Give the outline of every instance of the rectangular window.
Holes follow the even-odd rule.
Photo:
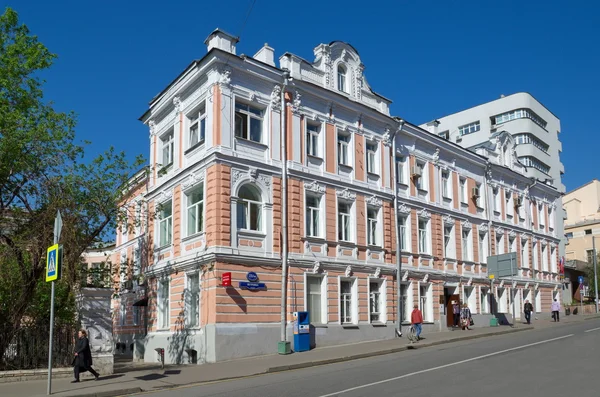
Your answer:
[[[340,282],[340,320],[342,324],[347,324],[352,323],[352,305],[353,301],[352,286],[352,282],[344,280]]]
[[[508,191],[505,191],[505,202],[506,214],[507,218],[512,219],[513,217],[513,196],[512,192]]]
[[[407,283],[401,283],[400,289],[401,287],[402,307],[402,317],[404,322],[409,322],[411,317],[412,305],[412,292],[411,285]]]
[[[501,204],[500,200],[499,189],[498,188],[494,188],[493,190],[494,206],[493,208],[495,213],[500,214],[501,210]]]
[[[408,238],[407,217],[405,216],[399,216],[398,218],[400,233],[400,246],[402,251],[407,251],[408,245]]]
[[[235,136],[242,139],[249,140],[260,143],[262,143],[263,137],[263,111],[247,104],[236,102],[235,107]]]
[[[443,138],[444,139],[448,140],[449,138],[449,131],[448,130],[438,133],[438,136]]]
[[[480,123],[481,122],[478,121],[458,127],[459,133],[460,136],[467,135],[475,132],[480,131]]]
[[[378,230],[378,210],[371,208],[367,209],[367,245],[379,245]]]
[[[481,314],[485,314],[489,313],[490,309],[489,308],[489,289],[487,288],[481,288],[480,293],[480,302]]]
[[[464,299],[468,306],[472,314],[478,313],[477,312],[477,304],[476,289],[473,287],[464,287]]]
[[[481,209],[485,209],[486,205],[486,204],[485,200],[481,199],[480,198],[480,197],[474,197],[474,200],[477,207]],[[479,196],[481,196],[483,193],[481,189],[481,184],[480,183],[476,183],[476,188],[478,193],[479,191]]]
[[[141,307],[139,306],[133,306],[133,325],[137,326],[141,325]]]
[[[429,285],[421,285],[419,288],[419,308],[421,311],[423,319],[423,321],[429,321],[430,318],[428,297]]]
[[[467,189],[466,178],[461,178],[463,177],[459,178],[459,183],[460,197],[461,203],[467,203]]]
[[[451,198],[451,194],[450,175],[448,171],[442,171],[441,175],[442,179],[442,197],[445,198]]]
[[[318,324],[327,323],[326,319],[323,318],[326,313],[323,311],[322,288],[324,279],[322,277],[314,276],[307,276],[306,277],[307,284],[306,285],[307,291],[306,308],[309,313],[310,321]]]
[[[427,230],[428,232],[428,221],[423,219],[419,219],[418,224],[419,249],[419,253],[429,254],[429,248]]]
[[[160,211],[159,232],[159,243],[160,247],[163,247],[172,244],[172,201],[167,201],[169,202],[163,204]]]
[[[406,174],[407,170],[406,165],[406,157],[402,156],[398,156],[396,161],[397,165],[397,173],[398,183],[403,184],[407,184],[407,179]]]
[[[188,135],[188,148],[192,148],[205,142],[206,124],[206,114],[204,102],[200,109],[194,112],[190,115],[188,117],[189,132]]]
[[[542,247],[542,270],[547,272],[549,269],[548,252],[547,247],[548,246],[543,244]]]
[[[262,231],[262,203],[259,201],[260,197],[256,192],[251,190],[248,186],[243,186],[238,193],[239,198],[237,200],[237,225],[238,229],[257,231]]]
[[[170,295],[169,280],[162,280],[159,282],[158,301],[158,324],[161,329],[165,329],[169,327],[170,323],[169,315],[170,305]]]
[[[373,174],[378,174],[377,159],[377,144],[375,143],[368,143],[366,144],[367,154],[367,172]]]
[[[320,126],[312,124],[307,124],[307,128],[306,139],[307,143],[306,144],[307,155],[315,157],[320,157],[319,144],[319,138]]]
[[[539,229],[545,229],[545,219],[544,204],[540,204],[538,207],[538,219]]]
[[[383,311],[384,305],[381,292],[381,282],[375,281],[371,281],[369,284],[369,313],[371,322],[383,322]]]
[[[550,231],[553,231],[554,229],[555,222],[554,218],[554,214],[552,208],[553,207],[548,207],[548,211],[549,227]]]
[[[454,258],[453,241],[453,226],[446,225],[445,227],[444,225],[444,253],[446,258]]]
[[[483,232],[480,232],[479,235],[479,262],[482,263],[487,263],[488,248],[487,233]]]
[[[185,310],[187,323],[189,327],[195,327],[199,326],[199,298],[200,294],[199,279],[199,273],[188,274],[187,280],[186,303]]]
[[[321,237],[320,220],[320,202],[321,198],[316,196],[308,195],[306,197],[306,224],[307,236],[314,237]]]
[[[535,270],[539,270],[539,260],[538,249],[538,245],[535,241],[533,244],[533,267]]]
[[[509,237],[509,247],[511,254],[512,252],[516,253],[517,252],[517,248],[516,239],[515,237]]]
[[[417,162],[416,165],[421,171],[421,175],[420,177],[416,177],[416,179],[415,183],[418,190],[427,191],[428,189],[427,182],[427,177],[426,164],[422,162]]]
[[[350,166],[349,151],[350,135],[345,135],[338,133],[338,146],[337,144],[338,152],[338,164],[343,165]]]
[[[120,324],[121,326],[125,326],[126,322],[127,312],[126,300],[125,302],[122,298],[120,301]]]
[[[471,261],[472,259],[471,250],[472,252],[472,243],[470,238],[471,234],[469,229],[465,230],[463,228],[462,233],[462,257],[463,261]]]
[[[338,239],[341,241],[351,241],[351,205],[347,203],[338,203]]]
[[[187,236],[191,236],[195,234],[203,231],[203,217],[204,213],[203,200],[203,186],[199,186],[186,195],[187,197]]]
[[[162,164],[165,168],[173,163],[174,153],[174,133],[175,132],[171,131],[161,139],[162,143]]]
[[[504,254],[504,234],[502,233],[503,234],[498,234],[496,237],[496,255]]]
[[[529,247],[528,240],[522,238],[521,243],[521,267],[525,268],[529,268]]]
[[[529,109],[516,109],[496,116],[494,117],[495,124],[499,124],[521,118],[528,118],[540,126],[545,129],[547,124],[547,122],[531,110]]]
[[[590,250],[586,250],[587,263],[589,264],[593,264],[593,250],[589,249]]]

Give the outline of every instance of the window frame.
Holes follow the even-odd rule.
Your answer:
[[[344,64],[340,63],[337,66],[336,74],[337,76],[337,87],[338,91],[345,93],[348,93],[348,81],[347,76],[348,70],[347,68]],[[342,73],[339,72],[341,71]]]
[[[408,186],[408,179],[407,157],[405,156],[396,156],[397,178],[397,183],[403,185]]]
[[[186,115],[187,123],[187,152],[197,147],[201,146],[205,143],[206,139],[206,121],[207,117],[206,106],[206,102],[204,99],[194,111],[190,112]],[[196,125],[197,141],[194,143],[192,143],[192,128]]]
[[[463,136],[478,132],[481,130],[481,125],[480,120],[476,120],[478,121],[471,122],[467,124],[462,125],[458,127],[459,136]]]
[[[172,166],[174,162],[175,137],[175,132],[173,127],[171,129],[160,137],[161,145],[161,164],[163,168],[168,168]],[[165,154],[166,152],[169,161],[165,163]]]
[[[265,135],[265,109],[247,103],[236,98],[234,105],[234,138],[261,144],[264,144]],[[257,120],[260,124],[260,140],[253,139],[252,134],[252,120]],[[245,119],[245,129],[238,133],[238,119],[243,120]],[[255,112],[251,111],[252,108]]]
[[[472,233],[472,229],[463,227],[461,229],[461,236],[462,256],[462,260],[468,262],[473,262],[473,252]]]
[[[339,324],[348,326],[349,325],[358,325],[358,304],[357,277],[341,277],[341,275],[338,279],[338,306],[339,304],[338,318]],[[350,314],[349,316],[343,311],[345,310],[343,304],[344,301],[343,296],[349,296],[350,296],[349,306],[350,310]],[[350,293],[342,293],[342,283],[350,283]],[[348,317],[351,321],[345,321]]]
[[[443,224],[443,241],[444,255],[446,259],[456,259],[456,248],[455,250],[456,245],[454,241],[455,239],[455,224]]]
[[[451,172],[447,170],[441,170],[442,198],[449,200],[452,200],[452,196],[451,179]]]
[[[376,207],[367,206],[367,218],[366,216],[367,224],[367,245],[381,247],[382,243],[381,232],[380,234],[381,224],[380,220],[381,216],[381,209]],[[375,216],[373,217],[369,216],[374,212]]]
[[[338,165],[351,168],[352,166],[352,138],[351,134],[344,133],[338,130],[337,137],[337,147],[336,145]],[[342,153],[346,155],[342,156]],[[344,160],[344,162],[341,161]]]
[[[184,193],[184,197],[186,206],[186,237],[190,237],[204,232],[205,226],[205,212],[206,208],[205,203],[205,184],[201,184],[190,189]],[[195,207],[196,215],[196,224],[193,232],[190,231],[190,209]],[[190,204],[191,195],[199,191],[201,192],[201,198],[198,202]],[[198,228],[198,220],[200,216],[201,224]]]
[[[370,277],[367,279],[368,283],[368,307],[369,323],[374,324],[383,324],[387,323],[386,289],[386,280],[384,279]],[[379,311],[374,313],[372,303],[373,303],[374,293],[372,289],[373,284],[378,284],[377,298]],[[373,319],[373,314],[377,315],[377,319]]]
[[[236,198],[236,208],[237,214],[236,225],[237,229],[245,232],[262,233],[265,227],[264,224],[264,204],[261,192],[259,188],[248,182],[240,186],[239,186]],[[240,193],[245,186],[249,188],[250,192],[255,194],[260,201],[258,201],[240,197]],[[256,229],[252,229],[252,206],[255,206],[257,214],[256,225]],[[242,214],[243,221],[247,227],[240,226],[240,210],[242,210]]]
[[[321,123],[312,123],[307,121],[306,126],[306,155],[311,157],[318,158],[322,159],[320,140],[321,128]]]
[[[401,252],[411,252],[412,249],[410,243],[411,226],[410,225],[410,214],[398,214],[398,218],[400,237],[400,243],[401,247],[400,248]],[[403,223],[401,219],[405,221]]]
[[[379,150],[379,146],[377,142],[366,141],[365,145],[366,161],[366,169],[368,174],[376,175],[380,175],[379,168],[379,163],[378,158]]]
[[[417,231],[418,229],[418,246],[419,254],[431,255],[430,229],[430,223],[431,225],[430,219],[422,218],[419,217],[418,220]],[[421,229],[421,222],[425,222],[425,229]],[[424,245],[425,243],[425,247],[422,247],[422,241]],[[422,238],[422,233],[424,235]]]
[[[201,292],[200,283],[200,276],[199,272],[186,273],[185,282],[185,298],[184,303],[185,323],[187,328],[195,329],[200,328],[200,290]],[[193,306],[192,304],[195,300],[196,310],[193,321],[191,321]],[[192,289],[193,287],[192,283],[194,278],[196,279],[195,284],[197,290]]]
[[[173,244],[173,200],[169,200],[161,204],[162,208],[160,209],[158,226],[159,226],[158,240],[158,244],[160,248],[169,246]],[[164,216],[165,208],[168,205],[170,208],[170,213],[168,216]],[[163,226],[163,224],[166,224],[164,231],[167,231],[167,238],[164,237]]]
[[[324,213],[323,208],[323,195],[310,192],[305,192],[305,218],[306,228],[305,233],[306,237],[315,238],[324,238],[324,233],[323,226],[324,224],[322,214]],[[314,219],[312,215],[313,215],[313,211],[317,211],[317,218],[316,233],[314,233],[315,229],[315,225],[313,223]],[[309,199],[313,199],[317,200],[317,207],[309,207]]]
[[[353,222],[354,216],[353,217],[354,203],[352,202],[338,199],[337,206],[337,233],[338,241],[343,242],[350,243],[354,242]],[[342,219],[347,217],[347,230],[342,229],[341,225]],[[340,206],[344,205],[348,207],[348,212],[340,212]]]
[[[312,324],[322,325],[328,323],[327,300],[327,276],[318,274],[304,273],[304,309],[309,312],[310,319],[309,319]],[[320,290],[318,295],[320,296],[319,301],[321,315],[321,319],[315,319],[312,314],[313,312],[311,305],[309,301],[309,296],[312,295],[309,285],[309,278],[320,279],[319,286]]]
[[[157,306],[158,311],[157,316],[157,330],[169,330],[170,328],[170,280],[167,278],[163,279],[159,279],[158,281]]]
[[[416,189],[420,192],[428,193],[429,187],[428,162],[419,160],[415,160],[415,167],[420,167],[422,171],[421,176],[416,178],[415,185]]]
[[[467,180],[466,177],[459,177],[459,190],[460,200],[461,204],[468,204]]]

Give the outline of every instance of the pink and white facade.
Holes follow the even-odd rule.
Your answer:
[[[150,171],[140,204],[147,222],[138,236],[148,247],[142,267],[144,283],[119,290],[118,296],[139,296],[126,302],[125,319],[132,304],[144,301],[142,290],[147,292],[147,335],[136,337],[136,354],[148,362],[157,360],[156,348],[164,348],[166,363],[211,362],[275,352],[279,336],[281,276],[282,160],[281,139],[287,137],[289,254],[288,321],[294,311],[308,310],[315,329],[315,344],[319,346],[392,338],[398,314],[398,290],[403,296],[405,322],[414,303],[422,306],[427,330],[446,329],[446,304],[453,295],[469,304],[478,324],[489,323],[491,296],[497,297],[498,311],[509,316],[511,298],[520,306],[525,299],[532,301],[537,311],[549,311],[552,297],[558,293],[555,202],[561,195],[551,187],[526,178],[513,155],[514,142],[509,134],[497,134],[476,154],[390,115],[389,100],[370,90],[358,52],[349,44],[338,42],[316,46],[313,63],[286,52],[275,65],[273,50],[266,45],[253,57],[236,54],[236,39],[218,29],[207,38],[208,53],[190,66],[154,99],[141,119],[150,129]],[[488,255],[519,251],[520,276],[499,282],[490,290],[486,264]],[[255,272],[267,289],[253,292],[238,287],[249,272]],[[114,255],[134,255],[132,236],[120,237]],[[396,230],[400,231],[402,273],[396,274]],[[221,287],[222,274],[231,272],[232,288]],[[283,69],[288,69],[293,80],[283,87]],[[285,97],[286,107],[281,110],[281,94]],[[285,116],[285,132],[279,127]]]

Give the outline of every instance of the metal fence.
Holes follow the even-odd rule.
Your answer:
[[[0,371],[12,370],[39,369],[48,367],[48,354],[49,332],[48,325],[42,326],[33,325],[21,327],[10,341],[6,350],[0,360]],[[54,330],[53,357],[53,367],[68,367],[72,365],[73,356],[77,327],[73,325],[67,326],[56,326]],[[4,335],[0,333],[0,342],[4,342],[2,339]]]

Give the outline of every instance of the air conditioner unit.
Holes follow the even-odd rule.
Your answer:
[[[515,201],[515,207],[518,208],[522,206],[522,201],[523,201],[522,197],[518,197]]]
[[[416,177],[418,178],[422,176],[422,169],[420,166],[416,165],[411,167],[411,175],[412,177]]]
[[[126,280],[128,281],[121,282],[121,286],[120,287],[121,291],[130,290],[134,289],[133,288],[133,284],[132,280]]]
[[[479,198],[480,196],[479,188],[477,187],[473,187],[471,192],[471,196],[474,198]]]

